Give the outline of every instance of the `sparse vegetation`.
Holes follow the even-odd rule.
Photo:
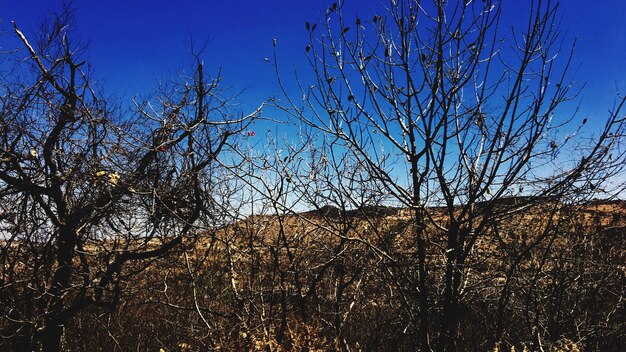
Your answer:
[[[407,211],[398,211],[376,216],[360,216],[355,212],[345,217],[306,213],[275,217],[252,217],[212,233],[188,250],[158,262],[144,279],[132,281],[115,312],[86,311],[78,316],[69,327],[67,341],[74,341],[73,350],[87,350],[93,345],[108,346],[114,336],[119,349],[178,350],[180,342],[187,344],[191,350],[365,350],[411,349],[415,342],[410,326],[411,300],[403,293],[410,290],[415,260]],[[462,296],[463,307],[458,342],[459,349],[483,351],[537,350],[539,345],[545,351],[619,351],[624,342],[623,326],[624,304],[621,292],[625,278],[623,249],[626,244],[626,204],[622,202],[560,207],[558,216],[563,222],[548,229],[538,224],[546,223],[545,207],[528,210],[504,221],[490,231],[476,248],[475,260],[468,263],[470,274],[464,284]],[[426,255],[434,271],[431,285],[436,292],[443,291],[443,255],[434,251]],[[514,274],[510,270],[514,257],[547,231],[551,233],[549,241],[543,241],[518,263]],[[339,251],[342,240],[330,229],[348,224],[352,227]],[[191,264],[196,292],[192,293],[186,257]],[[376,251],[384,247],[391,257],[383,260]],[[92,336],[88,345],[80,345],[78,336]],[[602,225],[595,225],[580,214],[598,218]],[[500,302],[507,299],[502,318],[498,318]],[[395,233],[393,242],[377,235]],[[499,342],[493,339],[502,324],[503,330]],[[434,320],[432,330],[441,323]],[[433,294],[433,308],[438,305]],[[196,306],[208,323],[204,322]]]
[[[527,24],[509,44],[500,39],[500,4],[493,1],[389,1],[387,13],[366,20],[343,13],[341,3],[330,5],[321,23],[305,23],[311,40],[305,47],[313,83],[298,82],[300,101],[288,90],[276,42],[272,63],[283,94],[282,100],[269,100],[249,114],[235,113],[219,85],[221,79],[207,77],[199,53],[192,74],[162,87],[158,94],[143,102],[134,101],[131,114],[116,108],[95,88],[67,29],[72,13],[67,9],[47,25],[35,42],[13,24],[24,51],[2,53],[15,66],[0,81],[0,349],[18,351],[204,351],[208,350],[277,351],[621,351],[625,345],[626,203],[621,200],[626,155],[621,99],[593,139],[576,135],[588,121],[556,116],[560,105],[576,97],[569,72],[572,53],[563,51],[556,24],[558,4],[533,0]],[[298,137],[278,141],[270,136],[250,151],[240,141],[257,135],[250,128],[268,103],[287,116]],[[560,135],[565,126],[577,133]]]

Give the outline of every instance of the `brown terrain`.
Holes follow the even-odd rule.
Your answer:
[[[396,208],[374,207],[344,212],[329,206],[315,211],[281,216],[255,216],[187,241],[177,254],[165,258],[138,276],[131,276],[133,268],[129,268],[125,291],[117,308],[108,313],[96,307],[78,315],[67,328],[67,350],[86,351],[95,346],[103,350],[252,350],[275,351],[298,350],[415,350],[416,313],[418,305],[414,286],[417,279],[415,242],[410,210]],[[463,283],[459,293],[459,349],[474,351],[540,348],[545,351],[586,350],[618,351],[625,344],[624,289],[626,274],[626,201],[592,201],[583,205],[535,204],[520,212],[500,216],[480,233],[469,233],[477,238],[463,267]],[[429,212],[427,265],[432,338],[437,335],[440,319],[446,249],[444,234],[447,218],[443,209],[431,208]],[[502,210],[513,204],[500,204]]]

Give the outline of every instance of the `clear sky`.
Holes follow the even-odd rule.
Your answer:
[[[233,93],[246,89],[242,97],[242,106],[252,107],[265,98],[277,93],[274,74],[271,66],[262,59],[272,56],[272,39],[277,38],[279,45],[279,56],[285,73],[291,74],[294,68],[304,71],[306,67],[304,48],[307,42],[306,21],[315,22],[333,1],[315,0],[205,0],[75,0],[73,6],[77,8],[74,32],[89,44],[87,59],[93,66],[96,79],[108,95],[127,99],[136,94],[146,94],[155,87],[157,81],[175,78],[177,73],[190,67],[191,58],[189,54],[191,38],[198,42],[209,41],[203,56],[206,69],[215,72],[221,68],[225,84],[233,87]],[[576,81],[585,85],[581,105],[583,114],[592,116],[603,115],[611,107],[617,92],[626,93],[626,0],[562,0],[560,15],[562,19],[561,28],[567,43],[578,37],[574,63],[578,66]],[[60,8],[61,0],[0,0],[0,29],[5,33],[0,36],[0,47],[4,50],[16,47],[9,21],[16,21],[26,34],[34,35],[38,23],[49,13]],[[345,0],[345,11],[349,14],[357,13],[364,18],[381,11],[381,0]],[[504,22],[513,24],[523,20],[518,14],[531,2],[526,0],[505,0]]]

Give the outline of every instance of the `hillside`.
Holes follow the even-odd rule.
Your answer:
[[[319,210],[282,216],[252,217],[187,243],[184,252],[160,261],[142,277],[127,282],[128,293],[120,298],[120,307],[111,313],[86,312],[72,321],[71,333],[91,337],[90,346],[106,346],[114,340],[119,349],[214,350],[409,350],[414,348],[416,323],[415,316],[419,303],[414,289],[418,274],[412,224],[407,210],[381,207],[343,213],[334,208],[326,207]],[[470,233],[467,238],[477,238],[462,268],[467,276],[459,288],[460,349],[484,352],[497,344],[502,349],[541,346],[546,350],[566,350],[567,346],[581,350],[616,351],[626,343],[623,292],[626,274],[626,201],[595,201],[580,206],[538,205],[491,224],[479,234]],[[440,225],[446,222],[442,209],[431,209],[433,223],[427,227],[429,304],[433,334],[438,329],[445,284],[445,242]],[[73,350],[86,350],[77,335],[69,335]]]

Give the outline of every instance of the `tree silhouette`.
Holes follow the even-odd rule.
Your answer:
[[[158,96],[158,103],[136,103],[133,113],[126,113],[107,102],[91,83],[87,65],[81,59],[81,47],[71,44],[68,29],[72,11],[66,10],[45,28],[35,46],[14,22],[14,32],[23,44],[26,60],[19,60],[14,72],[2,78],[0,109],[0,187],[2,223],[0,251],[2,286],[0,290],[0,325],[3,337],[11,337],[14,350],[32,350],[40,347],[45,351],[61,350],[64,326],[78,313],[88,307],[100,307],[113,311],[129,280],[150,266],[152,262],[185,245],[191,244],[199,226],[213,226],[218,222],[219,204],[213,197],[218,186],[217,171],[230,165],[217,160],[237,146],[236,139],[260,113],[262,107],[248,115],[238,115],[229,111],[229,100],[219,90],[219,78],[208,79],[199,58],[195,72],[186,79],[188,83],[171,85]]]
[[[412,212],[411,227],[416,259],[414,268],[397,274],[409,284],[401,289],[406,297],[413,297],[416,304],[410,313],[418,347],[425,351],[434,348],[441,351],[458,349],[460,322],[463,311],[464,287],[477,243],[493,234],[493,226],[516,213],[535,205],[559,205],[582,199],[597,191],[599,183],[622,171],[624,152],[619,148],[625,124],[620,112],[624,99],[611,113],[595,141],[576,145],[571,137],[557,134],[560,129],[568,125],[579,131],[586,119],[577,127],[573,117],[563,118],[558,107],[576,96],[569,74],[573,53],[563,52],[556,23],[558,5],[548,1],[532,1],[524,29],[514,28],[510,37],[501,35],[502,3],[493,1],[434,1],[430,3],[400,0],[388,2],[386,16],[377,15],[368,20],[343,14],[341,3],[329,7],[319,27],[306,25],[311,38],[305,49],[313,77],[311,84],[300,80],[302,101],[297,100],[287,91],[275,56],[274,64],[287,101],[285,109],[311,135],[319,135],[330,165],[338,165],[345,159],[354,160],[367,176],[360,179],[378,190],[385,202],[409,208]],[[353,193],[344,199],[350,207],[359,208],[360,195]],[[335,173],[344,173],[343,168],[335,167]],[[554,210],[545,210],[546,214],[557,214]]]

